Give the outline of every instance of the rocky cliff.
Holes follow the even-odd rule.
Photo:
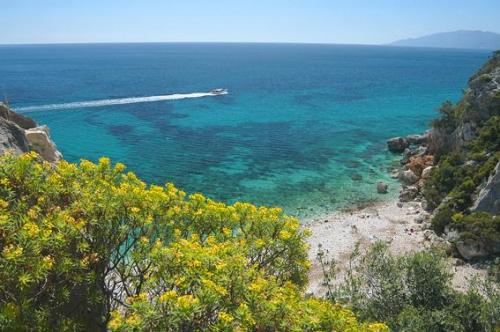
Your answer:
[[[50,162],[55,162],[62,159],[62,155],[57,149],[54,143],[50,138],[48,127],[44,126],[38,126],[35,121],[27,117],[12,111],[9,107],[0,102],[0,155],[7,153],[12,153],[17,155],[31,151],[35,151],[44,159]]]
[[[432,214],[432,225],[435,231],[454,244],[458,254],[467,260],[500,255],[500,195],[500,51],[495,51],[488,62],[474,75],[470,78],[468,86],[461,101],[456,104],[445,102],[439,110],[441,116],[432,122],[431,129],[423,135],[415,135],[393,138],[387,141],[389,150],[396,153],[403,153],[403,168],[398,175],[403,185],[400,197],[400,201],[419,200]]]

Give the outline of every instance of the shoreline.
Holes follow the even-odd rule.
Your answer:
[[[405,203],[400,203],[397,197],[383,202],[375,202],[366,206],[336,212],[326,215],[319,220],[317,218],[303,220],[302,227],[311,230],[311,235],[307,240],[309,247],[308,257],[311,262],[311,268],[309,272],[309,283],[306,292],[319,296],[325,296],[326,289],[322,286],[323,274],[316,257],[320,244],[326,255],[325,259],[336,261],[338,272],[334,284],[342,280],[349,261],[349,257],[358,242],[361,253],[378,240],[384,241],[388,246],[390,252],[397,255],[424,250],[433,246],[443,246],[446,241],[435,234],[430,228],[429,215],[422,207],[420,202],[412,201]],[[466,292],[470,280],[475,277],[484,278],[487,273],[486,269],[480,265],[467,263],[450,255],[448,258],[450,269],[453,274],[452,284],[455,289]]]

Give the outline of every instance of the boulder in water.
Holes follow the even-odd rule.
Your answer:
[[[387,143],[389,151],[396,153],[402,153],[405,149],[409,147],[409,143],[407,139],[402,137],[396,137],[388,140]]]
[[[388,191],[388,185],[385,183],[381,181],[377,183],[377,192],[380,194],[386,194]]]

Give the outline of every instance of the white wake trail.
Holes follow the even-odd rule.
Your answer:
[[[134,97],[111,99],[98,100],[75,102],[56,104],[51,104],[35,106],[31,106],[16,108],[17,111],[26,112],[69,109],[80,108],[86,108],[107,106],[140,103],[156,102],[160,101],[177,100],[198,98],[222,95],[226,95],[227,92],[220,93],[204,92],[196,92],[198,93],[164,95],[141,97]]]

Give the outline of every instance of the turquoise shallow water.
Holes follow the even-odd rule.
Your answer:
[[[353,204],[384,198],[376,193],[375,183],[381,179],[390,183],[391,195],[395,195],[398,186],[389,177],[388,169],[397,161],[384,149],[387,137],[424,131],[436,108],[446,99],[457,100],[468,78],[488,57],[488,52],[363,46],[271,44],[105,44],[94,45],[0,46],[0,93],[8,99],[12,106],[50,127],[53,137],[66,159],[74,161],[84,158],[94,160],[103,155],[124,163],[146,181],[157,183],[172,182],[189,192],[202,192],[210,197],[229,202],[242,199],[256,204],[282,206],[289,213],[304,217],[326,213]],[[229,95],[137,103],[145,99],[132,99],[128,104],[114,105],[116,99],[202,92],[218,87],[229,88]]]

